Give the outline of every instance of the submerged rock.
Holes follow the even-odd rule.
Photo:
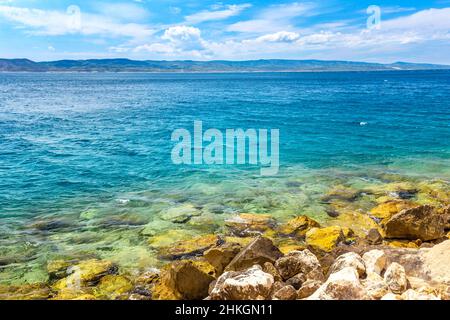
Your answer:
[[[444,227],[444,219],[442,215],[436,213],[436,210],[430,206],[426,205],[408,209],[406,209],[388,219],[384,224],[385,236],[386,238],[409,239],[413,240],[418,239],[425,241],[433,240],[441,238],[445,236]]]
[[[128,298],[124,295],[131,292],[133,288],[133,284],[127,277],[119,275],[107,275],[101,279],[97,287],[94,291],[96,296],[100,298],[112,299],[116,299],[123,295],[123,299]]]
[[[267,262],[273,263],[277,260],[283,255],[276,246],[275,247],[271,240],[263,237],[258,237],[248,245],[238,254],[235,257],[226,268],[225,271],[236,271],[246,269],[254,265],[263,265]]]
[[[341,185],[335,187],[326,194],[326,195],[321,198],[321,202],[328,203],[333,200],[342,200],[348,202],[352,202],[356,200],[359,196],[361,192],[357,190],[347,187]]]
[[[300,238],[305,237],[307,231],[315,227],[320,227],[320,224],[314,220],[306,216],[299,216],[285,223],[279,227],[278,232],[282,235],[290,236],[294,236]]]
[[[263,233],[271,229],[275,226],[275,222],[270,215],[260,214],[252,214],[244,213],[225,221],[225,224],[230,230],[233,234],[240,236],[254,235]]]
[[[73,262],[65,260],[53,260],[47,262],[47,271],[51,280],[64,278],[68,275],[67,271],[73,264]]]
[[[182,229],[172,229],[159,234],[156,234],[148,239],[148,243],[151,248],[158,249],[166,247],[170,247],[174,243],[185,240],[189,240],[199,235],[193,231]]]
[[[0,285],[0,300],[45,300],[49,298],[51,293],[50,288],[46,284],[42,283],[36,284],[30,284],[20,285],[14,286]]]
[[[109,261],[90,259],[92,260],[81,261],[77,265],[73,266],[69,272],[73,272],[70,275],[56,282],[52,287],[55,290],[61,290],[65,288],[76,288],[79,286],[83,287],[86,286],[93,286],[97,284],[102,277],[112,274],[116,274],[118,270],[117,266],[113,263]]]
[[[211,291],[210,296],[210,300],[264,300],[269,298],[271,294],[274,281],[273,276],[267,273],[263,272],[260,266],[256,265],[244,271],[237,271],[226,272],[219,277]]]
[[[166,259],[173,260],[185,258],[201,255],[207,250],[213,247],[221,244],[222,240],[216,235],[207,235],[193,238],[193,239],[176,242],[169,246],[165,247],[159,249],[159,253],[161,258]]]
[[[192,217],[201,215],[201,211],[194,206],[194,205],[186,203],[182,205],[167,209],[165,212],[160,215],[160,218],[167,221],[180,224],[188,222]]]
[[[306,233],[306,243],[313,248],[317,250],[321,250],[327,252],[331,252],[340,242],[345,240],[345,236],[341,227],[333,226],[332,227],[322,228],[314,228],[310,230]]]

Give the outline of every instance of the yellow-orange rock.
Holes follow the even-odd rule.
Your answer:
[[[307,231],[315,227],[320,227],[320,224],[316,221],[306,216],[302,215],[295,218],[282,225],[278,228],[278,232],[282,235],[293,236],[301,238],[305,236]]]

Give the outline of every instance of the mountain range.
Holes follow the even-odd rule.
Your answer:
[[[449,65],[425,64],[399,62],[388,64],[345,61],[305,60],[284,60],[280,59],[264,60],[234,61],[217,60],[211,61],[162,61],[150,60],[140,61],[125,59],[101,59],[79,60],[65,60],[42,62],[37,62],[27,59],[0,59],[0,72],[162,72],[166,73],[187,72],[301,72],[324,71],[372,71],[407,70],[437,70],[450,69]]]

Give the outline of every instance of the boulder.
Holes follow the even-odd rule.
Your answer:
[[[283,255],[278,248],[274,246],[271,240],[263,237],[258,237],[238,253],[230,263],[225,269],[225,271],[235,271],[244,270],[256,264],[263,266],[265,262],[269,262],[273,264],[277,260]]]
[[[226,272],[219,277],[211,291],[209,298],[212,300],[262,300],[267,299],[270,297],[274,283],[273,275],[263,272],[260,266],[256,265],[244,271],[234,271]]]
[[[215,279],[213,275],[215,274],[214,268],[209,264],[199,261],[178,261],[180,262],[173,263],[164,278],[164,283],[181,297],[181,299],[192,300],[197,300],[206,298],[208,295],[208,289],[211,282]]]
[[[379,300],[386,295],[389,291],[388,285],[385,282],[383,278],[377,273],[368,271],[367,273],[367,277],[363,280],[362,281],[363,287],[364,287],[366,291],[368,296],[373,300]]]
[[[407,289],[408,283],[404,267],[399,264],[394,262],[387,268],[384,277],[385,282],[388,286],[391,291],[396,294],[402,294]]]
[[[321,266],[316,256],[306,249],[302,251],[293,251],[285,256],[280,258],[276,261],[275,266],[284,280],[290,279],[291,278],[298,274],[303,274],[307,279],[309,274],[314,275],[319,270],[321,274]]]
[[[297,292],[294,287],[290,285],[285,285],[287,286],[284,286],[280,289],[275,292],[272,296],[272,299],[275,300],[296,300],[297,298]]]
[[[337,258],[330,268],[329,272],[331,273],[335,273],[345,268],[350,267],[354,268],[358,273],[359,277],[363,277],[366,273],[366,269],[364,261],[357,253],[353,252],[349,252],[347,253],[342,255]]]
[[[415,291],[411,289],[409,289],[402,294],[401,297],[402,300],[441,300],[436,296],[431,294],[421,293]]]
[[[381,298],[380,300],[386,300],[390,301],[397,300],[402,300],[402,297],[399,295],[389,292],[390,293],[388,293]]]
[[[283,280],[280,274],[277,269],[272,263],[268,262],[266,262],[262,267],[263,271],[269,274],[270,274],[274,277],[274,281],[279,282],[280,282]]]
[[[306,276],[302,273],[300,273],[287,280],[286,281],[285,283],[292,286],[297,290],[301,288],[301,287],[307,280]]]
[[[392,201],[388,201],[380,204],[376,207],[371,210],[370,213],[373,217],[380,219],[388,219],[394,215],[405,209],[406,209],[410,208],[414,206],[411,202],[407,201],[393,200]]]
[[[335,273],[332,273],[328,279],[314,294],[309,297],[308,296],[308,300],[364,300],[369,299],[363,287],[360,282],[358,273],[355,268],[351,267],[347,267]]]
[[[366,267],[366,271],[369,273],[370,272],[375,273],[379,275],[382,273],[386,266],[386,264],[387,258],[385,252],[381,250],[376,249],[365,253],[362,258],[364,262]]]
[[[331,252],[341,241],[345,240],[345,235],[344,237],[343,231],[341,227],[331,226],[333,227],[321,228],[314,228],[310,230],[306,233],[306,243],[314,249],[327,252]]]
[[[204,257],[215,269],[217,274],[221,275],[226,267],[242,249],[242,246],[236,243],[229,243],[227,242],[217,247],[214,247],[208,250],[204,253]]]
[[[446,230],[450,230],[450,205],[449,205],[442,210],[442,214],[444,219],[444,227]]]
[[[450,285],[450,240],[447,240],[429,249],[421,249],[420,254],[422,262],[422,267],[428,277],[433,281]]]
[[[365,238],[369,244],[376,245],[381,244],[383,240],[383,238],[378,229],[374,228],[370,229]]]
[[[437,214],[435,209],[428,205],[424,205],[404,210],[385,221],[383,226],[384,228],[386,238],[407,239],[413,239],[411,240],[419,239],[426,241],[438,239],[444,237],[445,233],[444,230],[445,224],[443,215]]]
[[[320,227],[320,224],[314,220],[306,216],[302,215],[295,218],[280,226],[278,231],[281,235],[298,237],[299,238],[305,238],[306,232],[312,228],[316,227]]]
[[[297,298],[300,299],[304,299],[310,296],[320,288],[323,283],[322,281],[316,280],[307,280],[307,281],[303,283],[301,287],[297,292]]]

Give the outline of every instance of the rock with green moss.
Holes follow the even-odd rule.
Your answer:
[[[123,299],[127,298],[126,294],[130,293],[133,289],[133,285],[131,281],[127,277],[120,275],[107,275],[100,279],[98,286],[94,289],[95,296],[104,299],[116,299],[122,297]]]
[[[58,291],[67,288],[75,288],[89,286],[95,286],[100,280],[104,276],[112,274],[116,274],[118,270],[117,266],[113,263],[109,261],[93,259],[82,261],[70,268],[69,272],[72,274],[56,282],[52,287],[52,289]]]
[[[168,209],[160,215],[161,219],[175,223],[181,224],[184,223],[188,222],[192,217],[201,215],[201,211],[193,205],[191,204],[185,204],[171,208]]]

